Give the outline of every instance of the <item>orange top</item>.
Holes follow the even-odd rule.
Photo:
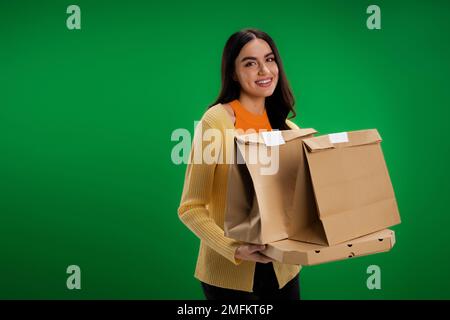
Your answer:
[[[249,111],[242,106],[238,99],[231,101],[230,104],[235,114],[236,121],[235,122],[235,129],[241,129],[245,131],[251,129],[257,131],[263,130],[271,131],[272,129],[266,111],[261,115],[256,114]]]

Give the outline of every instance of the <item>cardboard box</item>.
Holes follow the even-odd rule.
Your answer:
[[[267,249],[261,253],[280,262],[288,264],[313,265],[334,261],[341,260],[388,251],[395,245],[395,234],[393,230],[385,229],[344,243],[332,246],[326,246],[314,244],[287,239],[267,244]]]
[[[314,137],[315,129],[279,130],[277,139],[265,139],[263,133],[257,133],[235,137],[235,162],[230,165],[224,228],[226,236],[249,243],[266,244],[286,239],[330,246],[382,230],[401,222],[394,193],[380,145],[381,139],[376,129],[348,132]],[[257,153],[271,156],[279,168],[269,174],[262,174],[264,168],[263,157],[251,158]]]

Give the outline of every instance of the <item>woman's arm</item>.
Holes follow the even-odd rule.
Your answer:
[[[208,122],[203,120],[198,124],[202,126],[202,130],[196,130],[194,137],[188,164],[187,165],[183,190],[181,201],[178,211],[179,218],[191,231],[207,245],[236,265],[240,264],[242,260],[235,257],[236,249],[241,245],[238,241],[225,237],[223,229],[216,224],[214,220],[210,217],[206,206],[209,202],[213,184],[214,174],[217,163],[209,164],[202,161],[202,163],[194,163],[195,155],[196,152],[203,152],[204,148],[211,142],[203,141],[201,133],[210,128]],[[201,148],[197,147],[201,144]]]

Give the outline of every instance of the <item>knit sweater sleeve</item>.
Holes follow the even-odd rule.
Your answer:
[[[214,161],[205,161],[202,159],[203,151],[210,142],[202,140],[202,132],[211,128],[207,121],[202,120],[196,130],[194,136],[188,163],[186,168],[185,179],[178,214],[181,221],[199,238],[207,245],[236,265],[240,264],[243,261],[235,258],[235,252],[240,243],[224,235],[224,231],[210,216],[207,206],[209,202],[213,185],[214,174],[217,163],[217,159]]]

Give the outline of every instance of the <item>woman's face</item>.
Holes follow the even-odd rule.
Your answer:
[[[266,97],[272,95],[276,87],[278,80],[278,66],[271,48],[265,40],[259,39],[253,39],[243,47],[235,61],[235,73],[234,80],[237,80],[240,84],[241,90],[250,96],[259,97]]]

